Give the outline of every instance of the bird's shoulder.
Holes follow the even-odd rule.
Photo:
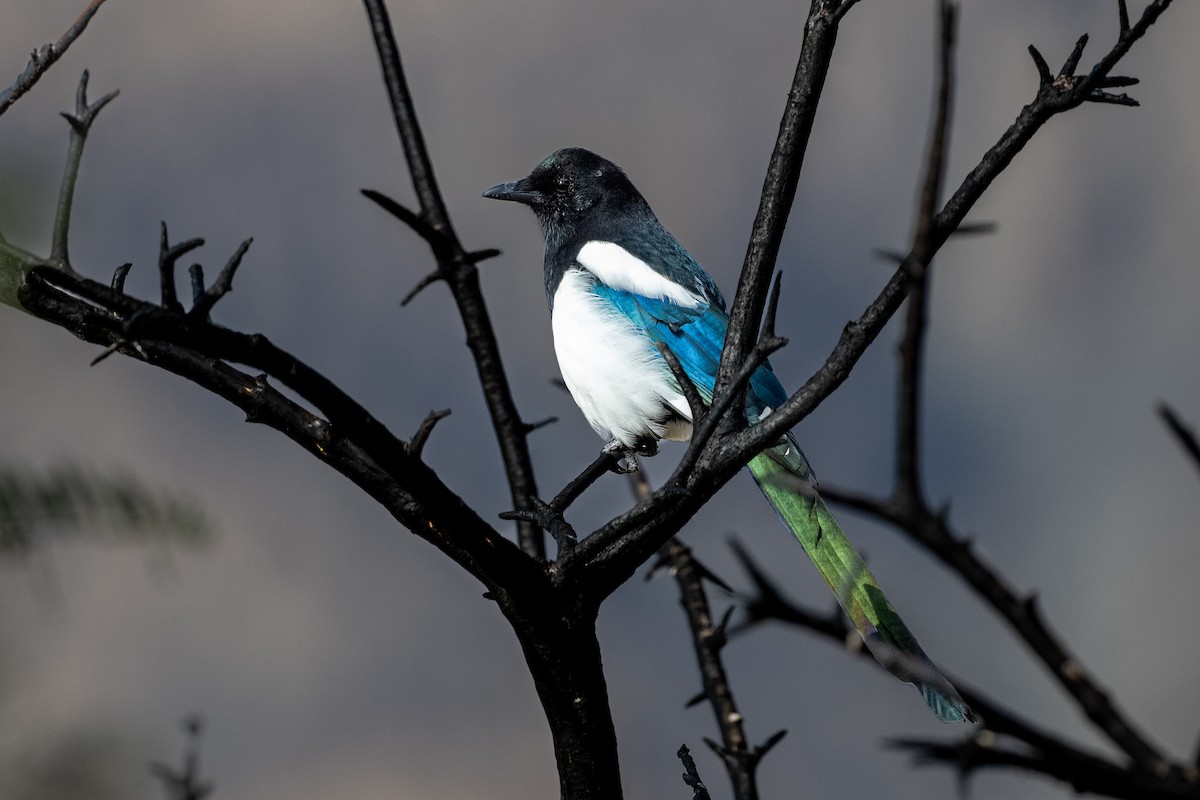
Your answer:
[[[714,281],[677,239],[666,230],[651,213],[644,214],[606,215],[577,231],[565,259],[572,266],[578,266],[592,273],[601,282],[614,288],[688,305],[713,305],[724,309],[724,299]]]

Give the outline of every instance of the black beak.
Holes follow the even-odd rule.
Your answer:
[[[486,190],[482,196],[486,198],[513,201],[532,206],[541,204],[543,200],[543,195],[532,188],[528,179],[524,178],[517,181],[497,185]]]

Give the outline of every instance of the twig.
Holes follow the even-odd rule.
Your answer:
[[[676,538],[671,538],[660,551],[660,556],[679,586],[681,605],[688,621],[700,671],[704,695],[712,707],[721,739],[720,743],[709,744],[723,760],[736,800],[755,800],[758,796],[756,769],[761,757],[780,739],[776,738],[762,748],[752,748],[748,743],[743,726],[743,718],[735,703],[729,681],[720,654],[727,641],[728,613],[718,625],[714,622],[703,583],[705,573],[686,546]]]
[[[769,165],[736,292],[730,310],[730,321],[714,391],[714,405],[732,385],[739,367],[747,358],[755,341],[785,226],[791,209],[818,105],[836,41],[840,19],[854,2],[836,3],[833,14],[828,13],[827,2],[813,0],[805,25],[800,55]]]
[[[451,414],[450,408],[440,410],[431,410],[420,426],[408,445],[408,451],[418,457],[422,454],[424,446],[437,423]]]
[[[619,454],[606,450],[602,450],[595,460],[578,476],[565,486],[555,497],[551,502],[550,506],[561,512],[566,510],[585,490],[606,474],[611,472],[620,459]]]
[[[9,87],[0,93],[0,116],[23,95],[33,87],[44,73],[58,60],[82,33],[105,0],[92,0],[75,21],[56,42],[46,44],[34,51],[26,68]]]
[[[700,777],[695,763],[686,745],[681,745],[677,753],[684,767],[685,771],[682,777],[684,783],[693,789],[693,800],[710,800],[710,794]]]
[[[233,278],[244,256],[253,242],[253,238],[248,238],[242,242],[227,262],[212,285],[207,290],[203,289],[203,281],[202,272],[198,271],[200,292],[197,297],[194,290],[194,300],[192,308],[188,312],[189,316],[201,319],[207,319],[212,309],[218,301],[231,291]]]
[[[690,549],[677,538],[673,537],[659,550],[658,559],[647,575],[647,580],[663,566],[673,576],[680,591],[680,602],[689,626],[701,676],[702,692],[688,703],[688,707],[706,699],[712,707],[721,736],[721,743],[705,740],[724,763],[736,800],[755,800],[758,796],[756,770],[762,758],[787,732],[780,730],[759,747],[751,748],[744,733],[742,716],[734,700],[729,679],[720,653],[728,641],[728,625],[735,606],[730,606],[718,624],[714,623],[704,585],[706,580],[732,593],[728,585],[694,557]],[[653,494],[645,469],[639,468],[628,475],[635,499],[642,502]]]
[[[118,91],[110,92],[92,104],[88,104],[86,91],[89,77],[88,71],[84,69],[77,90],[74,114],[63,113],[71,128],[67,159],[58,199],[52,238],[51,261],[66,270],[73,271],[70,265],[68,251],[69,229],[75,189],[84,148],[90,128],[101,109],[119,95]]]

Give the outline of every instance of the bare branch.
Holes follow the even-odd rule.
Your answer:
[[[854,2],[840,2],[832,15],[828,13],[824,2],[813,0],[805,25],[801,51],[768,169],[736,292],[730,310],[730,320],[714,391],[714,405],[718,403],[722,394],[731,391],[740,365],[744,363],[755,341],[786,222],[790,212],[818,105],[836,41],[839,22]],[[745,425],[744,420],[730,418],[729,426]]]
[[[1035,99],[1023,108],[1015,121],[966,177],[935,218],[928,240],[931,251],[926,254],[911,252],[873,303],[859,318],[848,324],[834,349],[821,368],[789,400],[761,424],[736,434],[726,453],[730,458],[747,458],[781,436],[809,413],[845,380],[856,363],[894,314],[910,289],[910,277],[922,254],[932,257],[963,220],[990,185],[1049,119],[1086,102],[1105,101],[1102,85],[1113,68],[1170,4],[1171,0],[1154,0],[1146,9],[1141,19],[1115,43],[1086,76],[1040,82]],[[1043,60],[1035,54],[1040,73]]]
[[[357,484],[410,530],[440,549],[488,587],[495,587],[501,578],[519,583],[532,593],[546,584],[546,576],[535,563],[472,510],[378,421],[319,373],[259,335],[246,335],[194,320],[116,292],[109,287],[44,266],[32,269],[18,297],[24,309],[66,329],[85,340],[107,346],[116,344],[125,349],[128,326],[136,326],[136,354],[149,363],[185,377],[244,410],[248,419],[277,429]],[[329,417],[323,420],[270,386],[264,375],[256,378],[227,364],[228,360],[268,371]]]
[[[671,538],[660,551],[660,555],[669,568],[679,588],[681,605],[688,621],[700,670],[704,693],[712,707],[721,736],[720,746],[713,743],[713,748],[721,757],[726,767],[736,800],[755,800],[758,796],[756,769],[760,756],[748,743],[742,724],[743,718],[734,700],[728,677],[719,653],[726,643],[725,624],[715,626],[703,583],[703,575],[689,549],[676,538]]]
[[[84,69],[77,90],[74,114],[62,113],[71,127],[71,132],[64,176],[60,187],[52,238],[51,261],[64,269],[71,271],[68,253],[69,228],[75,190],[84,147],[92,124],[101,110],[118,95],[119,91],[113,91],[91,104],[87,102],[88,71]]]
[[[403,208],[398,216],[430,242],[438,267],[407,299],[436,279],[445,279],[458,306],[502,455],[514,507],[519,510],[532,510],[537,488],[526,438],[528,433],[518,414],[487,309],[479,285],[476,263],[495,254],[491,249],[468,253],[459,242],[445,207],[406,81],[399,51],[384,0],[364,0],[395,122],[421,209],[417,216]],[[523,519],[517,527],[521,549],[539,559],[545,559],[544,539],[533,524]],[[378,192],[366,195],[394,213],[401,208],[397,203],[389,206]]]

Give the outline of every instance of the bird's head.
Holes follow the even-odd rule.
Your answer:
[[[515,181],[494,186],[483,193],[483,197],[518,202],[529,206],[540,221],[549,240],[556,233],[572,231],[591,214],[604,209],[615,212],[646,205],[644,200],[619,167],[598,155],[582,148],[567,148],[556,151],[539,163],[528,176]]]

